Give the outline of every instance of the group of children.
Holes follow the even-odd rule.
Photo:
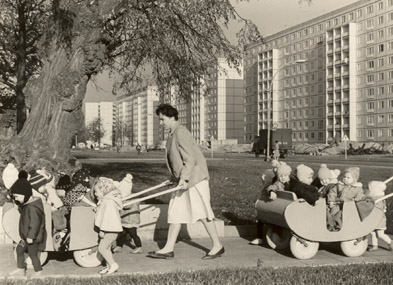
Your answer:
[[[61,250],[62,237],[68,236],[70,229],[69,217],[73,206],[84,206],[95,207],[95,225],[99,230],[99,242],[98,251],[105,260],[106,266],[98,273],[103,274],[112,274],[118,270],[119,266],[114,260],[112,253],[121,251],[128,233],[135,244],[135,248],[130,253],[143,253],[142,244],[137,232],[140,222],[140,213],[139,204],[135,203],[123,208],[123,200],[129,198],[132,192],[132,174],[127,174],[120,182],[104,177],[100,177],[83,168],[77,171],[71,178],[63,173],[59,176],[59,181],[55,185],[55,178],[44,169],[27,172],[23,170],[19,171],[10,162],[4,170],[2,176],[4,184],[10,191],[10,198],[18,205],[21,216],[19,223],[19,233],[21,240],[17,246],[17,269],[9,275],[26,275],[26,267],[24,253],[28,253],[34,268],[33,276],[39,276],[42,272],[42,267],[38,255],[38,251],[44,251],[46,242],[46,236],[44,202],[50,204],[52,212],[52,220],[54,231],[54,246],[55,250]]]
[[[374,201],[384,196],[384,192],[386,189],[386,183],[379,181],[372,181],[368,184],[368,188],[364,190],[362,185],[359,181],[360,171],[359,167],[350,167],[343,170],[341,182],[339,178],[341,171],[337,169],[331,170],[324,164],[321,165],[315,178],[313,169],[303,164],[298,165],[293,174],[291,167],[284,162],[272,159],[271,164],[272,168],[265,171],[262,175],[262,195],[261,199],[266,199],[271,201],[277,199],[277,190],[282,190],[294,192],[298,199],[303,199],[314,206],[320,198],[326,198],[326,217],[327,229],[330,231],[339,231],[342,226],[342,212],[343,202],[354,201],[359,204],[358,209],[360,217],[365,216],[370,212],[370,209],[362,208],[362,205],[373,205],[373,203],[365,203],[359,205],[367,199]],[[377,227],[371,234],[371,246],[367,250],[372,251],[378,249],[378,237],[385,241],[389,246],[389,250],[393,250],[393,242],[384,232],[386,229],[386,216],[384,215],[380,223]],[[258,220],[257,225],[257,229],[258,237],[251,242],[251,244],[262,244],[263,226],[262,222]],[[385,200],[375,203],[375,207],[381,208],[386,213],[386,202]]]

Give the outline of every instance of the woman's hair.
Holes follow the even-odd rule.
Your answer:
[[[167,117],[174,117],[177,122],[178,118],[178,110],[169,104],[161,104],[157,107],[156,112],[156,114],[159,115],[160,113],[166,116]]]

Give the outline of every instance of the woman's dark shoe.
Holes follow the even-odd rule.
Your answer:
[[[172,251],[173,252],[163,253],[158,253],[154,251],[153,252],[149,252],[146,256],[151,258],[162,259],[169,259],[174,258],[174,252]]]
[[[218,252],[212,255],[206,254],[206,255],[201,258],[203,259],[214,259],[221,256],[225,253],[225,250],[223,246]]]

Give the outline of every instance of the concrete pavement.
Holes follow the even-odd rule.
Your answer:
[[[363,257],[351,258],[342,255],[338,244],[322,245],[316,256],[309,260],[299,260],[293,257],[289,250],[275,251],[265,246],[248,245],[251,238],[238,236],[221,238],[226,251],[222,257],[211,260],[202,260],[201,258],[208,250],[210,246],[210,240],[206,238],[179,241],[175,248],[175,258],[170,260],[164,260],[152,259],[145,256],[147,252],[155,250],[163,246],[163,242],[143,241],[144,254],[129,254],[130,247],[125,246],[122,253],[117,253],[113,256],[120,266],[119,272],[115,273],[120,275],[131,274],[164,273],[165,272],[198,270],[219,268],[242,267],[270,267],[274,268],[334,265],[361,263],[375,263],[386,262],[393,263],[393,253],[382,248],[388,246],[381,244],[380,250],[373,252],[366,252]],[[51,254],[43,269],[44,277],[89,277],[100,278],[98,272],[100,268],[82,268],[73,261],[72,254],[58,255]],[[0,282],[6,279],[9,272],[16,267],[11,244],[0,245]]]

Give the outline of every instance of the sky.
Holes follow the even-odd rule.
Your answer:
[[[332,11],[356,2],[358,0],[312,0],[310,5],[307,1],[291,0],[245,0],[241,1],[235,0],[231,0],[236,9],[241,16],[254,22],[257,26],[263,36],[276,33],[290,27],[301,23]],[[85,102],[114,101],[115,97],[112,93],[112,82],[108,77],[108,73],[106,72],[97,76],[88,86],[85,98]],[[235,34],[242,26],[237,23],[233,23],[226,32],[229,39],[235,43]]]

